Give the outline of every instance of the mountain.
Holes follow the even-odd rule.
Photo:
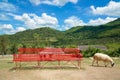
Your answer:
[[[5,37],[6,37],[8,42],[10,43],[8,44],[18,44],[33,45],[34,43],[34,46],[40,44],[38,45],[51,46],[49,45],[58,46],[74,45],[89,44],[103,44],[120,42],[120,18],[119,18],[116,20],[103,25],[95,26],[77,26],[65,31],[61,31],[53,29],[48,27],[40,28],[32,30],[28,30],[16,33],[17,34],[9,35],[4,35],[0,36],[0,38],[4,36]]]
[[[120,30],[120,18],[119,18],[116,20],[111,22],[104,25],[94,26],[80,26],[74,27],[66,31],[66,34],[75,36],[75,34],[77,38],[85,38],[89,39],[93,38],[97,38],[112,37],[120,37],[120,32],[119,34]]]
[[[66,31],[66,35],[68,35],[76,40],[76,43],[79,44],[101,44],[112,43],[119,42],[120,40],[120,18],[117,19],[117,20],[110,22],[104,25],[94,26],[80,26],[74,27]]]

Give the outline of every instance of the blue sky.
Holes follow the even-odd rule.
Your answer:
[[[104,24],[114,20],[120,17],[120,0],[0,0],[0,35],[5,34],[13,34],[17,32],[22,31],[29,29],[34,29],[44,27],[50,27],[55,29],[64,31],[76,26],[93,25],[93,26],[98,25]]]

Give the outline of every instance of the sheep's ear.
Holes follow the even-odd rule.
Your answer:
[[[114,64],[114,63],[112,63],[111,65],[113,68]]]

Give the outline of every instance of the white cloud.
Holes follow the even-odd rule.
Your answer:
[[[116,18],[106,17],[105,19],[99,18],[98,18],[94,20],[90,19],[92,20],[90,20],[86,23],[82,20],[75,16],[72,16],[64,20],[64,24],[60,29],[59,27],[60,31],[62,27],[62,30],[67,30],[73,27],[80,26],[85,26],[86,24],[86,26],[90,25],[93,26],[105,24],[109,22],[113,21],[118,18]]]
[[[51,28],[55,28],[56,25],[56,29],[63,30],[61,31],[66,30],[67,30],[73,27],[78,26],[91,25],[93,26],[98,25],[105,24],[114,20],[118,18],[114,18],[108,17],[104,19],[100,18],[93,20],[92,19],[88,22],[86,23],[81,20],[77,17],[76,16],[72,16],[64,20],[64,24],[60,27],[60,25],[58,25],[58,22],[55,22],[56,20],[57,19],[50,16],[46,15],[48,14],[43,13],[41,16],[41,17],[36,16],[38,15],[32,14],[24,14],[21,16],[14,15],[14,18],[17,20],[23,21],[25,24],[31,26],[28,28],[35,29],[33,28],[38,28],[38,26],[42,26],[42,25],[46,26],[44,25],[49,25],[49,27],[54,26]],[[18,27],[14,28],[13,25],[9,24],[5,24],[1,25],[0,23],[0,32],[4,32],[6,34],[14,34],[14,33],[26,30],[24,27]]]
[[[30,0],[30,2],[36,5],[39,5],[40,4],[40,0]]]
[[[36,5],[43,4],[45,4],[57,6],[63,6],[67,3],[70,2],[75,4],[79,1],[77,0],[30,0],[30,2]]]
[[[0,2],[0,9],[4,11],[15,12],[17,10],[15,6],[12,4],[5,2]]]
[[[26,30],[24,27],[17,27],[16,30],[16,32],[18,32]]]
[[[6,34],[13,34],[17,32],[27,30],[23,27],[17,27],[15,30],[11,24],[2,24],[4,25],[0,25],[0,32],[4,32]]]
[[[73,16],[69,17],[69,18],[64,20],[64,26],[63,26],[65,29],[66,30],[72,27],[77,26],[81,26],[86,25],[84,22],[77,17],[76,16]]]
[[[104,19],[100,18],[99,18],[95,20],[91,20],[86,24],[89,25],[94,25],[92,26],[98,25],[105,24],[114,20],[118,18],[112,18],[108,17]]]
[[[96,7],[96,8],[93,6],[91,6],[92,12],[94,14],[102,15],[115,16],[119,16],[120,18],[120,2],[118,2],[110,1],[109,4],[103,7]]]
[[[24,22],[24,23],[28,28],[32,29],[42,27],[49,27],[56,28],[57,25],[58,27],[58,22],[57,18],[50,16],[45,13],[42,13],[42,15],[40,17],[35,14],[30,14],[24,13],[22,16],[14,15],[13,14],[14,18],[14,19]]]
[[[6,14],[0,13],[0,20],[3,20],[1,21],[5,20],[9,20],[9,18]]]
[[[14,29],[13,28],[11,24],[3,24],[5,25],[0,25],[0,30],[6,30],[10,31]]]

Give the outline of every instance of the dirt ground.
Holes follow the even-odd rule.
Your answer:
[[[6,68],[0,69],[0,80],[120,80],[120,65],[116,64],[115,66],[111,68],[109,65],[109,67],[99,66],[100,67],[95,66],[91,66],[90,64],[90,60],[91,59],[88,59],[84,61],[85,60],[83,60],[81,69],[76,69],[78,68],[71,66],[73,67],[68,66],[70,67],[61,67],[61,69],[56,68],[55,70],[55,67],[46,67],[42,69],[38,68],[25,68],[25,67],[20,69],[14,70],[16,69],[9,67],[11,68],[4,69]],[[88,60],[89,60],[88,62],[87,60]]]

